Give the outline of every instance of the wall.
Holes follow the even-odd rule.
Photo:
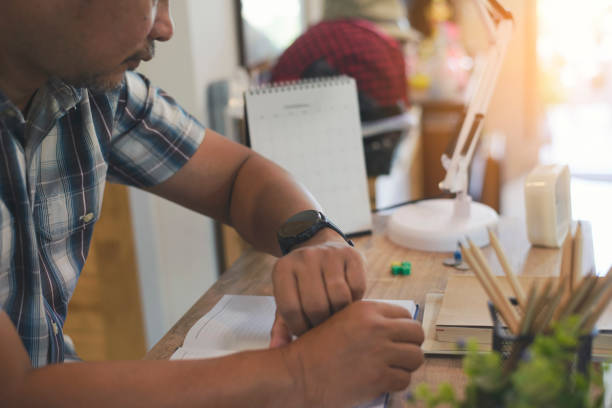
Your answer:
[[[305,0],[305,10],[308,23],[310,25],[314,24],[320,21],[323,13],[324,1],[322,0]]]
[[[217,270],[216,253],[212,221],[167,201],[133,189],[130,194],[143,302],[148,347],[152,346],[216,280]],[[214,80],[230,77],[237,65],[237,54],[235,34],[233,2],[226,0],[183,0],[170,3],[175,23],[175,36],[170,42],[158,44],[156,58],[143,66],[140,71],[178,100],[184,108],[205,124],[207,123],[205,92],[207,84]]]
[[[515,25],[513,35],[488,113],[486,125],[487,130],[502,133],[506,138],[506,150],[504,164],[504,179],[513,179],[528,171],[537,162],[539,149],[541,142],[538,122],[540,115],[540,111],[537,105],[537,67],[536,52],[537,30],[536,2],[531,0],[503,0],[503,5],[511,11],[515,20]]]

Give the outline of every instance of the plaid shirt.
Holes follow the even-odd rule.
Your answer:
[[[18,109],[0,92],[0,306],[11,318],[35,367],[63,361],[71,356],[64,344],[62,331],[68,304],[87,256],[94,225],[100,214],[106,180],[139,187],[148,187],[164,181],[181,168],[196,151],[204,136],[204,128],[162,91],[151,86],[145,78],[129,71],[120,89],[107,93],[95,93],[86,89],[76,89],[58,80],[51,80],[35,94],[26,121]]]

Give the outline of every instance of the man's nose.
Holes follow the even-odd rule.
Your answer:
[[[155,20],[153,26],[149,35],[149,39],[157,41],[167,41],[171,39],[173,35],[174,29],[174,23],[171,16],[169,8],[169,0],[159,0],[157,7],[157,12]]]

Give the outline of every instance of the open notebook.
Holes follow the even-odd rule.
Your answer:
[[[241,351],[268,348],[270,337],[270,332],[275,316],[276,307],[273,296],[264,296],[224,295],[218,303],[205,315],[196,322],[188,332],[183,344],[171,357],[171,360],[219,357]],[[377,300],[405,307],[415,318],[419,307],[411,300]],[[369,404],[361,406],[360,408],[385,407],[388,396],[384,395]]]

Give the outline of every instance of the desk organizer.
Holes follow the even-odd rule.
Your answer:
[[[512,351],[515,346],[520,346],[526,351],[528,346],[534,341],[534,336],[530,335],[522,335],[516,336],[511,333],[507,328],[503,326],[494,305],[489,300],[488,305],[493,323],[492,338],[492,350],[501,354],[502,361],[506,361],[510,358]],[[575,370],[584,375],[588,375],[588,368],[590,364],[592,356],[592,346],[593,338],[597,335],[595,330],[588,334],[580,337],[576,350],[576,356],[573,366],[568,369]],[[510,298],[511,304],[516,305],[516,299]],[[524,354],[521,358],[526,358]]]

